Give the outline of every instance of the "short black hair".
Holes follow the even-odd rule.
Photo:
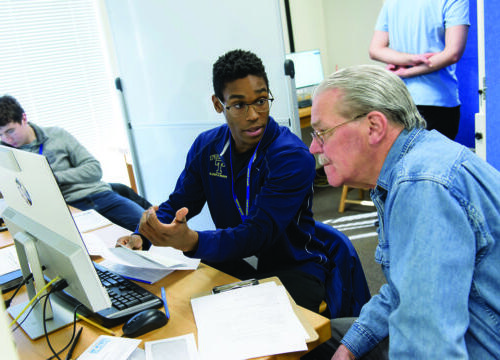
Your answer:
[[[225,55],[220,56],[213,66],[213,81],[214,93],[219,99],[223,100],[223,92],[227,83],[230,82],[247,77],[249,75],[253,75],[264,79],[267,87],[269,90],[269,84],[265,68],[260,58],[252,52],[238,49],[227,52]]]
[[[0,98],[0,126],[5,126],[12,122],[15,122],[21,124],[22,122],[24,111],[22,107],[17,100],[13,97],[9,95],[5,95]]]

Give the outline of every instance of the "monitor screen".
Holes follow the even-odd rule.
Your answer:
[[[35,284],[28,285],[28,294],[31,299],[48,279],[60,278],[66,280],[68,285],[64,290],[90,309],[96,312],[110,307],[111,303],[108,295],[101,283],[68,207],[62,195],[48,162],[44,156],[0,145],[0,190],[5,200],[5,209],[1,214],[14,240],[24,278],[30,273],[40,272],[38,279],[34,276]],[[53,315],[56,316],[56,308]],[[43,266],[43,276],[41,271]]]
[[[310,51],[306,51],[291,53],[286,55],[286,59],[292,60],[294,64],[295,74],[295,84],[297,89],[318,85],[322,81],[324,77],[321,59],[320,50],[312,50]]]

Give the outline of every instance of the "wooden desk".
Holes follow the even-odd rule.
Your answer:
[[[300,127],[302,128],[309,127],[311,122],[311,107],[306,107],[304,108],[299,108]]]
[[[12,237],[8,231],[4,231],[0,232],[0,248],[5,248],[3,247],[9,246],[13,244],[13,240]]]
[[[167,325],[162,328],[139,337],[143,341],[139,346],[144,349],[144,342],[151,341],[193,333],[197,336],[197,330],[190,302],[190,296],[209,291],[215,286],[231,283],[238,279],[201,263],[196,271],[175,271],[154,285],[139,284],[159,296],[161,287],[165,286],[171,317]],[[33,342],[21,328],[13,333],[20,359],[43,360],[52,355],[44,337]],[[319,340],[308,344],[309,351],[331,337],[331,331],[329,319],[303,308],[299,308],[319,335]],[[76,347],[74,353],[75,358],[83,353],[99,335],[106,335],[105,333],[81,321],[76,326],[84,326],[81,338]],[[48,335],[55,350],[60,350],[71,338],[72,325]],[[298,359],[306,352],[298,352],[259,358],[263,359],[280,359],[285,360]],[[13,305],[27,300],[27,295],[24,289],[14,298]],[[121,325],[112,329],[119,337],[122,333]],[[3,298],[8,298],[13,292],[8,292]]]

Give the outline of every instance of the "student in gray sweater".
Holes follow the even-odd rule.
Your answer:
[[[41,127],[27,121],[27,117],[23,109],[17,100],[11,96],[5,95],[0,98],[0,136],[1,144],[44,155],[47,159],[52,169],[67,204],[82,210],[94,209],[109,220],[131,231],[135,231],[144,210],[143,208],[133,201],[114,192],[109,184],[101,180],[102,170],[99,161],[67,131],[58,127]]]

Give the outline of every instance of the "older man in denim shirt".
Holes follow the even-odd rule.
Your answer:
[[[338,349],[333,338],[322,349],[329,349],[334,359],[373,358],[373,349],[388,339],[388,357],[396,359],[500,359],[500,173],[466,148],[436,132],[425,130],[425,122],[419,114],[403,82],[395,75],[377,66],[362,65],[343,69],[333,74],[319,86],[313,98],[312,113],[313,140],[310,151],[318,155],[324,166],[330,184],[335,187],[344,184],[355,187],[371,188],[371,196],[377,208],[379,221],[379,242],[375,257],[382,267],[388,283],[363,308],[359,317],[345,334]]]

